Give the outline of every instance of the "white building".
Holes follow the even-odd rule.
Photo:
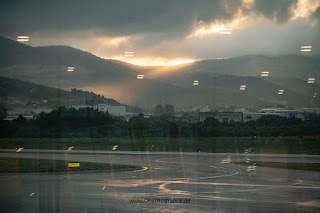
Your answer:
[[[283,117],[290,118],[290,113],[262,113],[248,112],[244,112],[243,115],[243,122],[252,121],[252,120],[254,121],[258,119],[264,115],[275,115]]]
[[[87,108],[87,107],[91,108],[98,109],[98,111],[107,112],[111,115],[116,116],[124,116],[126,113],[126,106],[113,106],[105,104],[98,104],[94,106],[80,105],[72,106],[72,108],[78,109],[83,108]]]
[[[115,116],[123,116],[126,112],[126,106],[113,106],[105,104],[99,104],[96,106],[96,110],[97,108],[98,110],[103,112],[107,112],[112,115]]]
[[[201,107],[199,111],[202,112],[210,112],[211,110],[209,106],[204,106],[202,107]]]
[[[199,115],[199,121],[203,123],[206,118],[214,118],[218,120],[219,122],[224,123],[230,123],[231,119],[232,120],[236,122],[242,122],[242,113],[240,112],[200,112]]]

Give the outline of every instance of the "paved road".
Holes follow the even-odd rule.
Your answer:
[[[119,212],[273,212],[320,212],[320,172],[269,168],[263,167],[255,167],[253,163],[257,161],[302,162],[320,163],[320,156],[300,155],[264,155],[250,154],[250,150],[245,154],[176,153],[152,152],[126,152],[76,151],[22,150],[19,154],[13,150],[0,150],[0,157],[15,157],[49,159],[66,159],[72,161],[104,162],[111,163],[138,165],[143,169],[132,171],[102,172],[87,172],[74,174],[68,173],[58,173],[52,174],[42,173],[20,174],[0,174],[0,200],[1,212]],[[237,161],[249,161],[247,166],[232,163]]]

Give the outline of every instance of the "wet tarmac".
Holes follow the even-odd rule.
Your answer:
[[[320,172],[313,171],[282,169],[255,166],[255,161],[297,162],[314,163],[320,163],[320,156],[310,155],[287,155],[253,154],[249,149],[244,153],[185,153],[98,151],[68,151],[34,150],[23,149],[19,154],[14,150],[0,150],[0,157],[14,157],[44,159],[63,159],[72,162],[81,161],[136,165],[142,168],[134,171],[108,171],[68,173],[43,173],[15,174],[1,173],[0,178],[0,200],[1,212],[157,212],[320,212]],[[232,164],[239,161],[248,163],[246,165]]]

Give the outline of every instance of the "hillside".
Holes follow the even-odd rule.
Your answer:
[[[0,65],[0,76],[12,78],[27,81],[61,89],[68,90],[72,88],[76,88],[97,93],[108,97],[116,99],[124,103],[135,105],[146,105],[150,102],[144,97],[151,97],[150,93],[155,93],[171,86],[167,84],[152,80],[146,79],[142,82],[136,79],[138,71],[132,69],[123,63],[112,60],[105,60],[86,52],[66,46],[32,47],[1,37],[0,38],[0,46],[3,50],[0,56],[2,57]],[[69,66],[74,67],[74,72],[68,72],[67,70]]]
[[[314,92],[319,93],[319,84],[310,85],[305,82],[309,76],[319,79],[317,70],[320,70],[320,61],[318,56],[281,56],[277,57],[261,56],[245,56],[236,58],[219,60],[206,60],[193,63],[167,67],[141,67],[114,60],[105,60],[86,52],[66,46],[32,47],[4,38],[0,38],[1,55],[2,59],[0,63],[0,76],[22,80],[60,89],[67,90],[75,88],[96,93],[119,101],[126,104],[152,110],[158,104],[173,104],[176,109],[198,105],[250,107],[271,106],[283,105],[293,107],[310,107],[319,105],[317,100],[313,100]],[[270,71],[270,76],[266,78],[260,77],[261,71]],[[285,95],[280,96],[276,93],[280,89],[285,89]],[[136,78],[137,74],[144,74],[145,78],[141,81]],[[240,85],[247,85],[247,91],[239,91]],[[193,86],[194,79],[200,81],[199,86]],[[75,67],[73,72],[66,71],[69,66]]]
[[[211,88],[216,87],[217,91],[221,90],[221,93],[217,95],[217,103],[228,103],[232,105],[246,105],[240,100],[236,100],[240,97],[231,97],[229,93],[238,94],[240,85],[248,85],[245,94],[251,96],[250,100],[255,99],[261,100],[264,105],[266,100],[268,107],[278,102],[284,105],[295,106],[316,106],[311,104],[315,91],[319,95],[320,63],[320,56],[314,56],[290,55],[276,57],[256,55],[257,56],[245,56],[227,59],[222,59],[204,60],[189,64],[180,65],[169,67],[140,67],[150,78],[178,86],[188,88],[192,88],[192,82],[198,79],[201,88]],[[277,91],[284,88],[286,97],[277,97]],[[315,84],[307,84],[307,78],[316,78]],[[269,71],[269,77],[260,77],[262,71]],[[230,98],[232,98],[232,101],[226,101]],[[225,100],[221,100],[224,96]]]
[[[0,66],[2,76],[17,78],[23,80],[41,81],[41,83],[47,84],[51,81],[59,81],[63,88],[78,86],[83,81],[87,81],[87,82],[99,80],[101,82],[108,82],[127,79],[135,77],[136,73],[131,69],[113,62],[109,60],[105,60],[86,52],[66,46],[31,47],[11,40],[0,37],[0,46],[2,50],[0,54],[1,59]],[[76,69],[72,72],[67,72],[68,67],[73,67]]]
[[[9,110],[28,112],[38,112],[42,110],[47,111],[60,106],[64,106],[83,105],[85,102],[85,100],[93,100],[97,103],[104,103],[117,106],[121,104],[115,100],[98,95],[90,92],[74,89],[73,88],[70,92],[55,88],[45,86],[28,82],[4,77],[0,77],[0,96],[2,103],[3,101]]]
[[[308,77],[313,77],[317,78],[320,76],[319,72],[320,66],[320,56],[287,55],[281,56],[272,56],[255,55],[251,56],[244,56],[227,59],[218,59],[204,60],[182,66],[182,65],[172,67],[171,75],[188,75],[194,73],[208,73],[223,74],[242,76],[260,76],[262,71],[268,71],[270,77],[279,78],[297,78],[303,80],[307,80]],[[156,68],[149,68],[150,73],[155,72]]]

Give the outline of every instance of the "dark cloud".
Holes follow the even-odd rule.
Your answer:
[[[85,0],[44,1],[36,0],[1,0],[0,5],[0,34],[13,39],[18,35],[31,35],[31,40],[28,44],[33,46],[42,45],[54,45],[58,44],[68,45],[106,57],[118,56],[129,50],[135,51],[137,57],[155,57],[170,58],[181,57],[199,59],[208,58],[231,57],[248,54],[286,54],[299,53],[299,45],[312,45],[314,54],[320,54],[320,42],[318,38],[320,34],[319,22],[313,22],[312,26],[307,19],[299,19],[289,22],[291,15],[291,9],[297,4],[297,0],[256,0],[253,5],[245,7],[241,0],[97,0],[93,1]],[[228,36],[216,34],[204,37],[187,37],[201,20],[202,24],[221,23],[226,23],[238,17],[239,8],[244,16],[252,14],[265,17],[271,21],[258,18],[256,20],[250,19],[248,23],[242,24]],[[129,40],[115,46],[105,44],[104,39],[108,42],[114,36],[125,36]],[[320,15],[320,7],[309,18],[313,20],[318,20]]]
[[[208,23],[215,21],[222,21],[231,20],[237,11],[241,6],[241,1],[237,0],[138,0],[98,0],[94,1],[82,0],[47,1],[39,0],[2,0],[0,4],[0,22],[1,26],[0,31],[1,34],[29,33],[40,31],[49,31],[55,33],[63,33],[69,31],[81,31],[92,30],[109,35],[128,35],[140,33],[159,33],[165,36],[177,36],[186,35],[199,20]],[[275,19],[281,23],[287,21],[290,15],[289,10],[290,6],[296,2],[295,0],[257,0],[254,6],[254,11],[247,11],[261,14],[271,19]]]
[[[101,28],[107,31],[110,29],[110,34],[124,33],[129,33],[140,30],[141,26],[150,27],[146,24],[155,17],[159,18],[169,10],[170,3],[161,3],[144,0],[136,1],[89,1],[85,0],[51,1],[36,1],[38,0],[22,1],[1,1],[1,20],[2,30],[14,31],[23,31],[50,30],[80,30]]]
[[[320,7],[318,7],[313,13],[310,17],[312,20],[316,20],[320,19]]]

